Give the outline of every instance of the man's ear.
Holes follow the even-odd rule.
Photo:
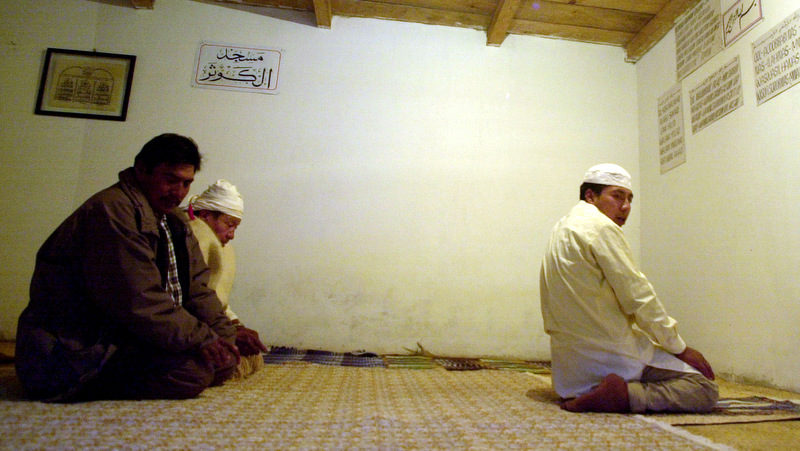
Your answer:
[[[592,189],[588,188],[587,188],[584,194],[585,201],[590,204],[594,204],[596,200],[597,196],[597,195]]]

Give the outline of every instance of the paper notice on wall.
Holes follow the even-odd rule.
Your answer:
[[[722,16],[722,25],[724,42],[725,48],[731,45],[753,27],[763,20],[761,4],[761,0],[726,0],[727,3],[731,3],[729,6],[725,7]]]
[[[685,135],[683,121],[682,96],[680,82],[664,94],[658,98],[659,145],[660,169],[661,175],[686,161],[685,146]]]
[[[692,129],[693,135],[710,124],[739,107],[743,104],[743,92],[741,82],[741,72],[738,54],[735,58],[704,80],[696,87],[689,91]]]
[[[192,85],[198,87],[253,92],[269,94],[278,94],[278,88],[279,70],[283,52],[278,49],[250,46],[239,46],[202,42],[198,50]]]
[[[720,5],[719,0],[701,0],[697,5],[678,18],[675,25],[676,49],[676,73],[678,81],[682,80],[705,62],[722,50],[723,44],[720,16]]]
[[[752,45],[757,105],[761,104],[783,92],[796,84],[800,81],[800,10],[798,10],[755,41]]]

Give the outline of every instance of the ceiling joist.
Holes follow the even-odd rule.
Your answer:
[[[631,62],[636,62],[671,30],[676,19],[684,13],[696,5],[701,0],[672,0],[665,5],[654,18],[644,25],[637,35],[632,38],[625,46],[626,54],[626,61]]]
[[[496,46],[500,46],[506,37],[508,33],[511,24],[521,3],[521,0],[500,0],[500,1],[493,15],[491,22],[487,31],[487,45]]]
[[[131,2],[134,8],[141,9],[153,9],[154,7],[154,0],[131,0]]]
[[[625,48],[627,62],[636,62],[674,27],[674,20],[701,0],[214,0],[218,2],[255,7],[289,9],[313,13],[318,28],[331,28],[333,16],[371,18],[475,29],[486,31],[486,45],[499,47],[509,34],[549,37]],[[154,8],[155,0],[129,0],[134,8]]]
[[[330,0],[313,0],[314,9],[317,25],[317,27],[331,29],[332,17],[331,5]]]

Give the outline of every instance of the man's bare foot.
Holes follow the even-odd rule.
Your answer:
[[[589,392],[576,398],[565,401],[561,405],[562,409],[574,412],[603,412],[622,413],[630,411],[627,384],[625,380],[616,374],[610,374],[602,380],[600,384]]]

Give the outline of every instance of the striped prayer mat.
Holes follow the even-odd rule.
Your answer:
[[[655,414],[649,415],[655,420],[668,422],[669,424],[678,426],[712,424],[727,424],[795,420],[800,419],[800,400],[780,400],[762,396],[748,396],[749,397],[726,398],[720,398],[717,405],[713,411],[707,414]]]
[[[720,386],[720,398],[713,412],[701,414],[675,413],[649,413],[642,416],[656,422],[660,422],[675,426],[747,423],[794,420],[800,419],[800,400],[780,400],[762,396],[741,396],[741,389],[733,396],[727,392],[727,384]],[[559,397],[551,387],[549,377],[544,377],[537,375],[536,377],[545,382],[545,386],[540,385],[527,391],[526,395],[534,400],[555,405],[559,405]]]
[[[314,350],[300,350],[295,348],[285,347],[272,347],[268,353],[264,354],[264,360],[266,364],[278,364],[290,362],[305,362],[329,365],[361,367],[385,367],[384,361],[376,354],[364,352],[352,353],[337,353],[328,351]]]
[[[488,369],[518,371],[542,374],[550,374],[549,362],[541,362],[503,359],[442,357],[426,355],[387,355],[379,356],[373,353],[363,351],[346,353],[342,353],[320,350],[306,350],[287,347],[273,347],[263,356],[266,364],[279,364],[291,362],[307,362],[327,365],[365,367],[375,367],[417,369],[425,369],[442,368],[452,371],[483,370]]]

